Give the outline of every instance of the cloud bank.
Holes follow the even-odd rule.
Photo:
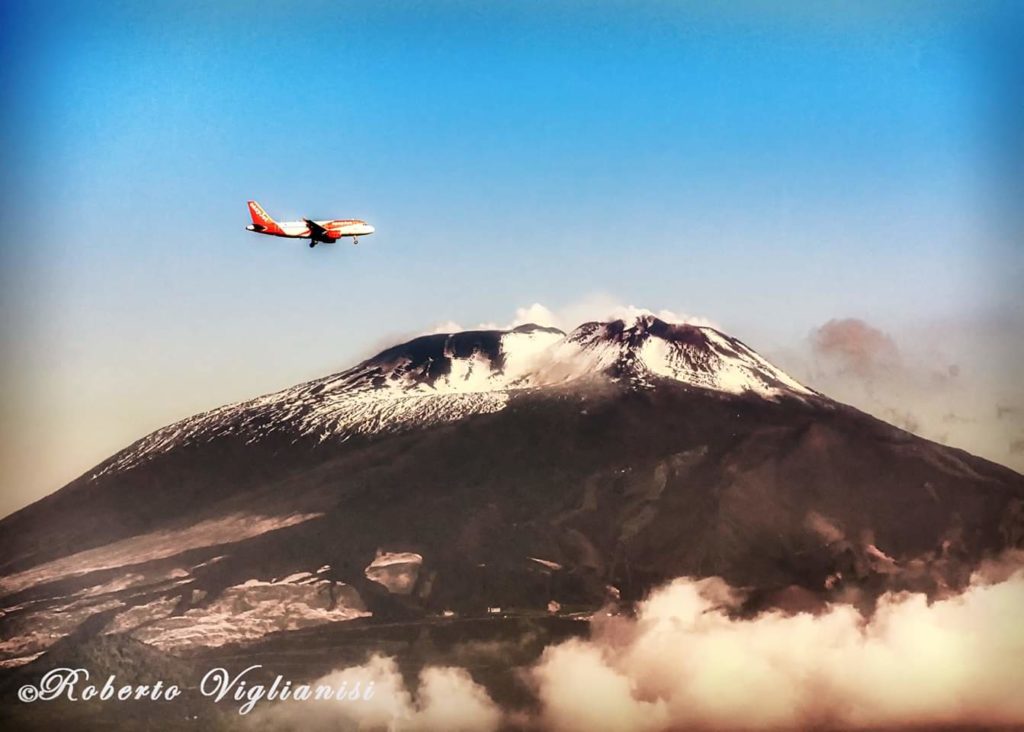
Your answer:
[[[465,669],[429,667],[421,671],[415,692],[406,687],[394,659],[374,656],[365,665],[331,673],[313,683],[337,686],[344,681],[375,681],[377,692],[372,703],[282,702],[252,719],[259,729],[494,730],[503,727],[551,730],[556,732],[609,731],[852,729],[902,727],[928,729],[948,725],[1020,725],[1024,717],[1024,629],[1019,620],[1024,604],[1024,572],[1019,555],[980,568],[965,593],[930,603],[923,594],[886,594],[870,619],[848,605],[835,605],[818,615],[768,612],[749,619],[735,616],[744,595],[721,580],[680,578],[656,590],[637,607],[635,617],[600,613],[592,620],[590,637],[549,646],[532,666],[520,671],[539,701],[535,710],[502,710]]]
[[[381,656],[373,656],[363,665],[335,671],[311,683],[312,690],[321,685],[337,689],[342,686],[366,688],[369,683],[373,683],[374,693],[369,700],[345,701],[325,700],[277,702],[274,706],[254,714],[249,721],[253,730],[298,730],[314,732],[341,732],[349,730],[387,730],[391,732],[436,731],[463,732],[490,732],[497,729],[503,714],[482,687],[474,682],[464,669],[431,667],[422,670],[415,695],[407,689],[395,659]]]
[[[852,729],[881,726],[1024,723],[1024,632],[1018,618],[1024,606],[1024,573],[1018,572],[1003,582],[989,585],[979,576],[964,594],[929,605],[923,595],[886,595],[870,620],[848,605],[833,606],[821,615],[767,613],[752,619],[736,619],[729,614],[737,605],[737,592],[718,579],[679,579],[653,593],[638,609],[636,618],[607,617],[595,623],[591,641],[572,641],[547,649],[531,672],[542,702],[542,725],[552,730],[793,729]]]

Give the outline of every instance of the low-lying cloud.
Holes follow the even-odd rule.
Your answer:
[[[607,731],[854,729],[901,726],[928,729],[948,725],[1024,725],[1024,630],[1019,621],[1024,604],[1024,572],[1019,555],[980,568],[964,593],[929,603],[924,594],[885,594],[870,619],[849,605],[835,605],[818,615],[767,612],[752,618],[736,617],[744,595],[718,578],[699,580],[680,578],[655,591],[637,607],[634,617],[599,612],[592,622],[590,638],[550,645],[533,665],[520,671],[539,701],[535,710],[502,710],[464,669],[428,667],[421,672],[415,693],[406,687],[393,659],[375,657],[362,666],[333,673],[313,683],[336,686],[343,681],[375,680],[377,701],[367,704],[282,702],[256,716],[258,727],[291,729],[492,730],[504,726],[560,732]]]
[[[387,730],[391,732],[436,731],[465,732],[489,732],[497,729],[502,718],[502,712],[482,687],[473,681],[467,671],[457,668],[426,667],[420,674],[418,687],[415,694],[408,690],[394,658],[379,656],[372,657],[363,665],[333,672],[311,683],[312,690],[322,686],[336,689],[341,687],[365,689],[372,681],[373,693],[371,699],[284,701],[254,714],[250,721],[254,730],[299,730],[314,732],[342,732],[348,730]]]
[[[639,608],[635,619],[611,616],[594,623],[593,638],[549,647],[531,673],[542,701],[542,726],[552,730],[791,729],[849,729],[881,726],[1024,723],[1024,633],[1018,619],[1024,604],[1024,574],[1018,572],[1001,583],[987,585],[980,576],[964,594],[929,604],[924,595],[885,595],[870,620],[848,605],[838,605],[819,615],[767,613],[749,620],[732,617],[738,594],[719,579],[679,579],[653,593]]]

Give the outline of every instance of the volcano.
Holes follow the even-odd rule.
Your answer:
[[[904,588],[938,595],[964,585],[977,561],[1024,542],[1024,477],[997,464],[915,436],[803,386],[738,340],[715,329],[645,317],[584,324],[569,333],[538,326],[429,335],[394,346],[346,371],[180,421],[138,440],[55,493],[0,521],[0,660],[9,667],[28,663],[64,636],[121,634],[169,652],[242,643],[341,623],[540,613],[565,614],[630,603],[671,578],[719,576],[750,591],[751,609],[846,601],[868,604],[883,591]]]

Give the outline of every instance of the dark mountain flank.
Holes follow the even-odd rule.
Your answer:
[[[963,585],[978,560],[1024,542],[1024,477],[993,463],[922,439],[805,388],[738,341],[715,330],[645,317],[633,322],[588,323],[568,334],[538,326],[426,336],[391,348],[347,371],[182,421],[145,437],[54,494],[0,522],[0,651],[8,666],[26,663],[63,636],[120,634],[170,652],[261,642],[272,633],[295,632],[332,622],[429,621],[443,617],[539,614],[584,610],[640,598],[654,586],[679,575],[718,576],[751,590],[750,610],[769,605],[802,607],[840,598],[868,605],[884,590],[906,588],[937,594]]]

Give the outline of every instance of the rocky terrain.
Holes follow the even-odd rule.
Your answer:
[[[802,386],[739,341],[712,328],[668,323],[647,315],[631,322],[586,323],[569,333],[536,326],[424,336],[395,346],[344,372],[187,419],[142,438],[62,489],[0,522],[0,662],[13,669],[33,661],[64,637],[122,637],[177,656],[247,647],[346,623],[430,624],[464,618],[562,616],[628,605],[670,578],[718,576],[750,591],[746,612],[766,607],[811,608],[840,599],[867,608],[886,589],[913,589],[937,596],[963,586],[977,561],[1024,542],[1024,477],[994,463],[916,437]]]

